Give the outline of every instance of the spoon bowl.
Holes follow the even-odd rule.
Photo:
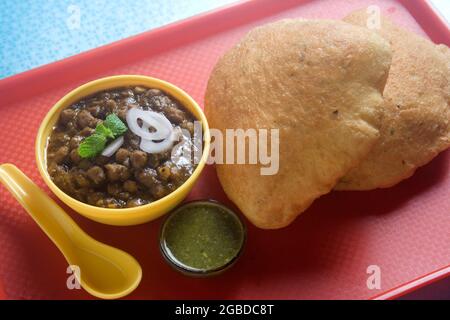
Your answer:
[[[76,279],[85,290],[93,296],[105,299],[114,299],[129,295],[139,284],[142,277],[142,270],[138,262],[128,253],[95,240],[82,230],[67,213],[21,171],[15,166],[11,164],[1,164],[0,169],[0,181],[13,195],[40,227],[59,249],[71,266],[76,266],[80,272],[74,272]]]

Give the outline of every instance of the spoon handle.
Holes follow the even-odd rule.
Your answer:
[[[73,242],[73,238],[83,233],[69,215],[59,206],[42,190],[21,171],[15,166],[11,164],[2,164],[0,167],[0,181],[11,193],[46,234],[63,253],[65,248],[61,248],[60,244]]]
[[[82,279],[78,279],[85,290],[94,296],[106,299],[113,299],[122,297],[130,293],[139,285],[142,275],[142,270],[138,262],[128,253],[95,240],[85,233],[63,209],[59,206],[21,171],[15,166],[11,164],[1,164],[0,169],[0,181],[9,190],[61,252],[65,257],[68,263],[84,266],[84,274],[92,274],[84,277],[91,280],[87,283]]]

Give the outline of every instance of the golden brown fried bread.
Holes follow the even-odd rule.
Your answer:
[[[280,228],[289,224],[317,198],[329,192],[343,175],[365,157],[379,137],[381,93],[384,87],[391,59],[390,45],[373,32],[338,21],[318,20],[283,20],[253,29],[233,48],[220,59],[210,77],[205,98],[205,109],[211,128],[218,128],[225,136],[225,129],[279,129],[279,171],[273,175],[261,175],[260,165],[242,164],[227,164],[217,165],[218,176],[227,195],[256,226],[263,228]]]
[[[367,190],[377,188],[389,187],[411,176],[417,168],[426,164],[430,161],[440,152],[449,147],[450,143],[450,108],[449,104],[450,92],[450,49],[443,45],[438,46],[427,40],[397,27],[388,20],[383,18],[381,24],[380,35],[390,42],[393,53],[392,63],[384,93],[384,102],[383,107],[385,111],[383,124],[380,131],[381,137],[364,161],[356,168],[352,170],[341,180],[335,189],[346,190]],[[365,26],[367,19],[366,11],[358,11],[343,20],[358,25]]]

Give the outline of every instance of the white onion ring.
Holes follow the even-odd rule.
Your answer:
[[[171,135],[173,130],[172,126],[170,122],[164,115],[151,111],[134,108],[127,111],[126,120],[129,128],[133,133],[146,140],[162,140],[167,138]],[[138,123],[138,119],[142,119],[143,124],[141,128]],[[152,127],[157,131],[153,132],[149,132],[148,129]]]
[[[124,142],[124,138],[125,137],[121,136],[120,137],[114,140],[102,151],[101,155],[108,157],[110,157],[121,147]]]
[[[179,140],[180,134],[179,130],[174,130],[169,137],[168,137],[160,142],[156,142],[154,141],[141,138],[140,147],[143,151],[150,153],[161,153],[170,149],[175,141]]]

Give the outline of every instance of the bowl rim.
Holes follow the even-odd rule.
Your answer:
[[[195,277],[212,276],[228,269],[236,263],[238,259],[242,256],[247,242],[247,228],[244,221],[237,212],[221,202],[214,199],[206,198],[204,199],[199,199],[193,200],[183,203],[169,213],[161,223],[158,235],[159,249],[166,262],[176,270],[184,274]],[[241,245],[237,253],[226,263],[224,265],[209,269],[198,269],[182,263],[170,255],[164,242],[164,231],[170,219],[180,211],[188,207],[204,204],[221,208],[236,219],[242,231],[242,240]]]
[[[187,93],[182,89],[173,84],[158,78],[142,75],[134,75],[126,74],[104,77],[87,82],[79,86],[67,93],[53,105],[44,118],[41,123],[37,133],[35,143],[36,163],[41,176],[46,184],[55,195],[65,203],[71,202],[85,209],[86,210],[74,210],[83,215],[95,218],[119,218],[124,214],[130,215],[135,219],[138,215],[145,216],[149,214],[151,208],[176,199],[178,194],[185,191],[199,176],[205,165],[209,155],[210,143],[210,132],[208,122],[203,111],[196,101]],[[48,136],[43,139],[44,131],[48,128],[50,121],[54,115],[62,111],[74,97],[82,92],[98,85],[112,83],[105,89],[100,89],[95,92],[120,87],[123,85],[113,84],[117,81],[126,81],[134,82],[142,82],[142,86],[152,87],[151,82],[154,86],[153,87],[161,90],[172,96],[181,96],[188,102],[189,106],[184,103],[181,104],[192,113],[194,109],[198,115],[193,114],[196,119],[202,122],[203,150],[199,163],[189,178],[185,181],[178,188],[167,195],[153,202],[140,206],[128,208],[106,208],[94,206],[78,200],[66,193],[55,184],[49,175],[46,164],[46,151],[48,140]]]

